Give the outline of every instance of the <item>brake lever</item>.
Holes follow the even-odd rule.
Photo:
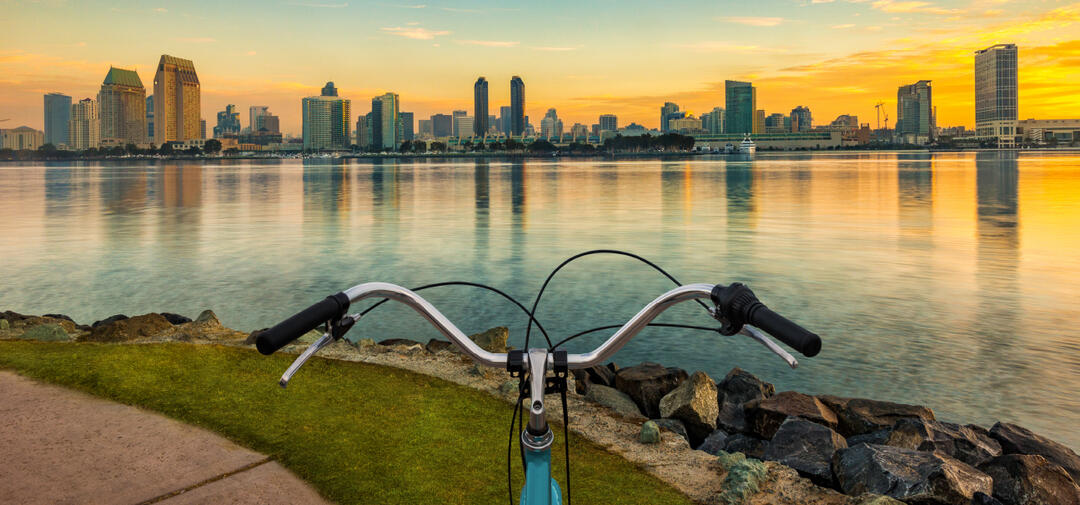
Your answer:
[[[785,360],[792,369],[796,369],[798,365],[797,359],[774,342],[770,337],[760,330],[750,325],[743,325],[742,329],[737,333],[741,335],[747,336],[759,342],[775,354]]]
[[[278,384],[283,388],[287,387],[288,383],[295,374],[308,360],[312,356],[328,344],[341,338],[360,318],[362,314],[351,314],[343,317],[333,325],[328,321],[325,327],[325,331],[322,337],[312,344],[302,353],[298,356],[282,376]]]

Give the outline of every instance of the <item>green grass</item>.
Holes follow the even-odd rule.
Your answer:
[[[319,359],[312,359],[285,390],[276,383],[293,356],[264,357],[249,349],[181,344],[125,345],[22,342],[0,342],[0,366],[30,377],[154,411],[217,432],[243,446],[269,455],[310,483],[324,496],[339,503],[421,503],[482,504],[507,502],[506,455],[511,406],[491,395],[435,378],[384,366]],[[690,499],[628,462],[571,433],[573,501],[580,504],[689,504]],[[564,473],[561,430],[557,430],[553,473],[562,484]],[[516,503],[522,472],[515,442],[513,457],[514,494]]]

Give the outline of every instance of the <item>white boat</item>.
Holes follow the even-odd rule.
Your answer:
[[[745,134],[743,141],[739,144],[738,153],[743,154],[754,154],[756,151],[756,147],[755,143],[751,139],[749,134]]]

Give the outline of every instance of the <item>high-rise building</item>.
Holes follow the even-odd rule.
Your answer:
[[[750,82],[746,82],[727,80],[725,84],[725,133],[738,134],[753,133],[754,116],[756,111],[756,90]]]
[[[249,123],[248,127],[251,134],[256,134],[260,129],[265,128],[262,124],[261,116],[270,115],[268,106],[249,106]]]
[[[69,131],[68,123],[70,119],[71,109],[71,97],[60,93],[49,93],[44,96],[44,141],[55,146],[65,146],[69,144],[68,129]]]
[[[212,129],[214,138],[221,138],[227,136],[238,136],[241,132],[241,124],[239,118],[239,113],[236,105],[228,104],[224,111],[217,112],[217,125]]]
[[[809,132],[812,128],[812,117],[810,109],[808,107],[800,105],[790,111],[791,122],[791,127],[793,132]]]
[[[589,133],[586,125],[579,123],[574,123],[571,128],[571,136],[576,140],[583,139],[587,139]]]
[[[555,108],[549,108],[541,122],[541,137],[560,139],[563,134],[563,124],[562,120],[558,118],[557,113]]]
[[[506,136],[510,136],[512,130],[511,125],[511,107],[507,106],[500,106],[499,117],[497,121],[497,128],[500,133]]]
[[[996,140],[999,147],[1014,147],[1016,137],[1016,123],[1018,119],[1018,52],[1016,44],[998,44],[975,52],[975,125],[977,137],[986,140]]]
[[[414,117],[414,113],[410,112],[400,112],[399,117],[399,124],[400,140],[405,141],[410,141],[414,139],[414,128],[415,122]]]
[[[321,96],[328,97],[338,97],[338,91],[334,84],[334,82],[330,81],[322,88],[321,92]]]
[[[524,110],[525,90],[523,82],[521,78],[517,76],[513,76],[510,82],[511,105],[510,122],[510,133],[514,136],[522,136],[525,132],[527,121]]]
[[[764,133],[766,113],[763,109],[756,109],[754,115],[752,133],[759,134]]]
[[[830,123],[830,127],[846,129],[855,129],[859,128],[858,118],[857,115],[842,114]]]
[[[775,113],[765,117],[765,133],[786,133],[785,126],[785,118],[788,117],[781,113]]]
[[[371,112],[367,114],[358,116],[356,127],[356,144],[361,148],[367,148],[371,146],[372,141],[370,129],[370,124]]]
[[[617,116],[613,114],[604,114],[599,116],[598,120],[599,128],[600,132],[607,131],[617,131],[618,127]]]
[[[469,116],[464,116],[457,118],[459,128],[460,137],[469,137],[474,135],[473,129],[474,125],[474,118]]]
[[[724,133],[725,112],[723,108],[715,107],[712,111],[702,115],[702,129],[706,131],[709,134],[715,135]]]
[[[198,138],[201,139],[205,140],[207,138],[206,133],[206,123],[205,119],[200,118],[199,123],[199,129],[200,133]]]
[[[489,119],[488,82],[484,76],[479,77],[474,85],[474,116],[473,133],[477,136],[483,136],[487,134],[489,125],[488,121]]]
[[[467,117],[467,111],[463,110],[452,110],[453,126],[452,137],[461,137],[465,135],[471,134],[471,130],[467,131],[462,130],[460,122]]]
[[[167,55],[161,55],[154,79],[155,143],[161,145],[165,142],[204,138],[206,133],[201,131],[200,99],[201,95],[200,84],[192,61]]]
[[[69,124],[69,145],[72,149],[81,150],[100,147],[100,137],[99,133],[100,123],[98,104],[94,99],[86,98],[72,105]]]
[[[323,89],[323,95],[306,97],[302,99],[302,125],[304,150],[324,150],[345,149],[349,147],[350,138],[351,100],[339,98],[331,81]],[[329,89],[333,94],[327,94]]]
[[[146,144],[146,91],[136,71],[110,67],[98,94],[98,102],[100,122],[100,137],[102,141],[117,145],[136,144]]]
[[[154,124],[154,98],[152,94],[146,98],[146,139],[151,142],[155,139]]]
[[[395,150],[402,136],[398,133],[399,113],[399,98],[396,93],[388,93],[373,98],[371,104],[372,119],[371,123],[373,147],[380,150]]]
[[[432,137],[439,138],[451,137],[454,132],[454,119],[451,115],[441,114],[435,114],[430,117],[432,124]]]
[[[899,87],[897,97],[897,108],[895,133],[898,139],[902,142],[914,144],[927,144],[932,142],[935,125],[933,113],[931,80],[921,80],[914,84]]]
[[[671,130],[669,122],[679,110],[679,106],[672,102],[666,102],[661,109],[660,126],[661,132],[667,132]]]
[[[671,117],[668,121],[668,132],[684,134],[694,134],[702,132],[702,121],[691,114],[687,113],[679,117]]]
[[[431,119],[420,119],[418,122],[418,134],[419,138],[427,138],[434,137],[434,133]]]

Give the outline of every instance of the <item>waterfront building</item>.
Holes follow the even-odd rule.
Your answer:
[[[200,132],[199,139],[204,140],[206,140],[206,122],[204,119],[200,119],[199,122],[199,130]]]
[[[400,141],[410,141],[414,139],[414,127],[415,123],[414,118],[414,113],[410,112],[399,112],[399,126],[398,130],[400,134]]]
[[[1053,119],[1049,120],[1028,119],[1016,121],[1015,135],[1022,137],[1025,143],[1037,145],[1071,146],[1080,144],[1080,119]]]
[[[68,124],[71,112],[71,97],[60,93],[49,93],[44,96],[44,142],[59,147],[69,145],[68,133],[69,128]]]
[[[660,126],[660,132],[668,132],[670,129],[669,121],[679,112],[679,106],[672,102],[665,102],[661,109]]]
[[[1013,44],[997,44],[975,52],[975,121],[976,135],[980,140],[995,141],[999,147],[1014,147],[1017,135],[1018,103],[1017,45]]]
[[[517,76],[512,76],[510,83],[511,100],[510,123],[510,133],[514,136],[522,136],[525,132],[528,121],[524,110],[525,90],[523,82],[521,78]]]
[[[703,133],[702,124],[701,120],[690,114],[684,114],[682,117],[674,118],[668,120],[668,132],[673,132],[683,134]]]
[[[395,93],[388,92],[383,95],[372,98],[371,112],[372,116],[371,125],[372,147],[379,150],[395,150],[401,138],[398,128],[400,111],[399,96]]]
[[[146,91],[136,71],[110,67],[97,96],[100,125],[99,133],[101,142],[116,145],[124,145],[129,144],[142,145],[146,143]]]
[[[618,127],[617,116],[613,114],[604,114],[599,116],[598,122],[599,126],[599,131],[617,131]]]
[[[434,137],[433,125],[431,119],[422,119],[418,121],[418,136],[423,139],[430,138]]]
[[[469,116],[462,116],[457,118],[457,122],[459,129],[460,134],[458,136],[459,138],[466,137],[470,137],[474,135],[473,129],[474,123],[474,118]]]
[[[750,82],[746,82],[727,80],[725,84],[725,133],[740,134],[753,133],[753,124],[756,107],[756,90]]]
[[[784,133],[790,131],[785,129],[786,120],[787,116],[781,113],[775,113],[766,117],[764,122],[765,124],[765,133]]]
[[[753,122],[753,133],[764,133],[766,113],[763,109],[759,109],[755,111]]]
[[[574,123],[571,128],[571,136],[575,139],[587,139],[589,135],[589,131],[587,126],[583,124],[579,123]]]
[[[829,127],[839,127],[849,129],[854,129],[859,128],[858,117],[855,115],[842,114],[830,123]]]
[[[371,126],[370,126],[372,114],[370,112],[366,114],[358,117],[356,125],[356,131],[355,144],[361,148],[365,149],[370,147],[372,143]]]
[[[933,140],[935,124],[933,114],[931,80],[921,80],[913,84],[899,87],[897,97],[897,110],[895,127],[896,137],[899,142],[914,144],[930,144]]]
[[[200,84],[192,61],[167,55],[161,55],[154,79],[154,95],[155,133],[154,142],[159,145],[171,141],[180,141],[198,138],[205,138],[205,130],[201,123],[200,103],[201,95]]]
[[[723,108],[717,107],[713,107],[715,108],[711,111],[702,115],[702,129],[709,134],[722,134],[724,131],[725,112]]]
[[[793,150],[837,148],[844,144],[841,133],[837,131],[812,131],[814,132],[753,134],[751,137],[758,151],[767,150]],[[710,134],[695,134],[695,147],[699,147],[711,149],[723,149],[729,145],[738,146],[743,139],[745,134],[729,133],[716,135]]]
[[[441,114],[436,114],[431,116],[430,120],[432,125],[432,137],[439,138],[452,137],[454,130],[454,120],[451,115]]]
[[[599,123],[595,123],[590,126],[590,131],[593,136],[600,136],[602,131]]]
[[[488,120],[489,120],[488,83],[485,77],[481,76],[477,80],[474,85],[474,116],[473,133],[477,136],[483,136],[487,134],[489,125]]]
[[[154,98],[152,94],[146,98],[146,137],[149,142],[153,142],[154,136]]]
[[[563,133],[563,124],[562,120],[558,118],[557,113],[555,108],[549,108],[541,122],[541,137],[549,138],[561,138]]]
[[[214,138],[222,138],[228,136],[238,136],[241,132],[241,123],[239,119],[239,113],[236,105],[228,104],[224,111],[217,112],[217,125],[212,129]]]
[[[13,129],[0,129],[0,149],[25,150],[36,150],[46,143],[46,136],[45,132],[25,126],[21,126]]]
[[[792,109],[790,113],[791,132],[808,132],[813,129],[811,112],[808,107],[800,105]]]
[[[332,82],[328,82],[321,95],[302,98],[302,121],[303,143],[305,150],[326,150],[345,149],[349,147],[350,134],[351,100],[339,98]]]
[[[268,106],[249,106],[249,127],[253,135],[264,129],[271,133],[280,133],[279,122],[278,116],[271,114]]]
[[[72,105],[69,123],[69,146],[75,150],[81,150],[100,147],[100,122],[98,104],[94,99],[86,98]]]
[[[467,117],[467,110],[453,110],[452,113],[453,122],[452,137],[460,137],[467,132],[461,131],[461,126],[459,123],[460,120]]]

